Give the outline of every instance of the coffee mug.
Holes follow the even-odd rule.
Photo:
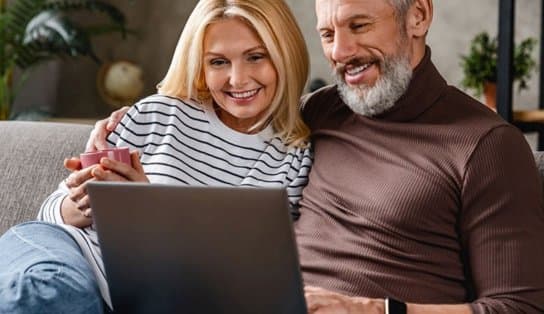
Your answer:
[[[106,153],[102,151],[99,151],[95,152],[89,152],[80,154],[80,161],[83,169],[88,167],[99,163],[101,158],[104,157],[108,157]]]
[[[120,147],[118,148],[110,148],[95,152],[91,152],[85,153],[80,154],[80,159],[82,168],[86,168],[99,163],[101,158],[104,157],[110,158],[110,159],[122,162],[126,164],[131,165],[130,151],[128,147]]]

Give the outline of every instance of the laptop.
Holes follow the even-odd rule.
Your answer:
[[[207,187],[130,183],[92,182],[87,186],[102,251],[107,277],[115,313],[257,313],[261,314],[298,313],[307,313],[302,286],[302,282],[286,191],[280,188]]]

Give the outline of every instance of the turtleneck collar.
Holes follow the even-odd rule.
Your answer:
[[[424,56],[418,65],[414,68],[413,75],[407,90],[390,110],[373,118],[376,119],[397,122],[402,122],[409,121],[414,119],[431,107],[433,103],[437,100],[447,87],[446,81],[440,74],[434,65],[431,60],[431,50],[427,45]]]

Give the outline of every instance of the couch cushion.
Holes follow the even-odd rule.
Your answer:
[[[3,234],[6,229],[19,222],[35,219],[38,210],[43,201],[69,173],[63,166],[63,158],[77,155],[84,150],[85,143],[93,126],[88,125],[68,124],[42,122],[0,121],[0,234]]]

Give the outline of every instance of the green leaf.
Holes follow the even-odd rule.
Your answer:
[[[94,55],[89,38],[86,33],[82,31],[69,20],[60,12],[51,10],[47,10],[34,17],[28,24],[26,28],[23,44],[50,54],[65,54],[73,57],[80,56],[91,56],[94,60],[98,58]]]

